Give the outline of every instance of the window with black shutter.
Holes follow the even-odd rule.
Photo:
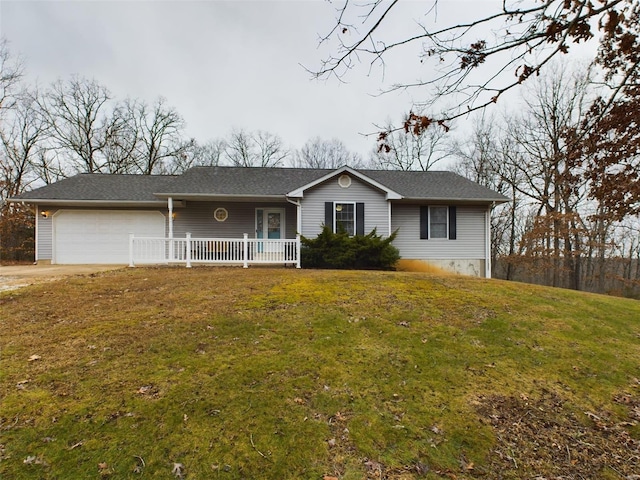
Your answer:
[[[457,240],[457,208],[454,206],[420,206],[419,217],[420,239],[442,239]]]

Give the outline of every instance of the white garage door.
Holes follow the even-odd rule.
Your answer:
[[[63,210],[56,213],[53,219],[54,241],[54,262],[60,264],[127,264],[129,260],[129,234],[150,237],[165,237],[165,217],[159,212],[129,211],[85,211]]]

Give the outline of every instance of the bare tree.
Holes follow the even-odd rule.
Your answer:
[[[334,76],[341,78],[358,63],[368,58],[374,64],[384,65],[386,59],[397,51],[419,49],[421,53],[421,64],[433,64],[434,77],[390,85],[385,91],[402,90],[418,91],[425,96],[419,104],[430,106],[443,96],[454,98],[455,105],[436,118],[418,115],[408,119],[410,128],[422,129],[437,121],[442,123],[498,102],[502,95],[540,72],[556,56],[569,52],[572,44],[599,41],[601,47],[595,59],[609,73],[608,78],[614,86],[610,98],[627,88],[633,73],[638,71],[638,43],[640,24],[640,7],[637,0],[570,0],[543,0],[526,3],[519,0],[496,2],[495,8],[479,18],[456,24],[447,24],[430,29],[424,21],[407,19],[407,35],[392,39],[385,28],[391,16],[403,14],[398,0],[358,3],[347,0],[338,8],[333,28],[321,41],[337,41],[335,51],[312,73],[319,78]],[[437,19],[438,0],[433,0],[426,13]],[[596,28],[600,35],[593,34]]]
[[[182,142],[183,147],[180,153],[172,157],[169,162],[165,162],[165,167],[166,173],[174,175],[180,174],[190,168],[196,166],[218,166],[226,144],[224,140],[213,140],[209,141],[204,144],[198,144],[196,140],[193,138]]]
[[[185,124],[183,119],[173,107],[168,107],[164,98],[160,97],[150,106],[144,102],[130,102],[129,108],[138,133],[138,145],[136,153],[136,158],[139,172],[148,175],[155,173],[166,173],[170,168],[170,160],[185,154],[188,144],[184,141],[182,134]]]
[[[511,260],[516,253],[518,243],[521,237],[523,228],[522,221],[526,213],[524,209],[522,194],[518,191],[520,180],[517,167],[514,169],[512,160],[515,154],[511,142],[507,141],[498,120],[494,116],[484,115],[475,121],[470,135],[463,141],[454,142],[451,151],[457,162],[453,169],[457,173],[478,183],[499,192],[508,197],[510,201],[493,209],[491,213],[491,237],[492,267],[496,269],[499,259],[505,259],[504,275],[508,280],[513,278],[513,264]]]
[[[0,124],[0,255],[2,259],[18,260],[33,260],[34,217],[32,208],[19,203],[7,203],[6,200],[23,192],[35,180],[32,162],[40,148],[40,142],[44,135],[44,127],[42,118],[38,113],[34,96],[23,90],[18,94],[12,94],[12,105]]]
[[[7,39],[0,39],[0,115],[4,109],[8,108],[13,104],[9,100],[21,81],[23,74],[23,68],[22,61],[11,54],[8,44]]]
[[[210,140],[202,144],[195,143],[192,152],[192,160],[191,165],[196,166],[217,166],[221,164],[227,147],[227,142],[223,139],[213,139],[215,140]]]
[[[253,142],[250,134],[242,129],[238,130],[234,129],[230,135],[225,154],[226,154],[226,159],[234,166],[245,166],[243,167],[254,166],[255,160],[253,150]]]
[[[259,130],[252,136],[257,149],[259,162],[259,166],[264,167],[282,167],[285,159],[289,156],[289,152],[284,146],[282,139],[277,135],[265,131]]]
[[[231,134],[226,146],[225,155],[227,161],[233,166],[252,167],[277,167],[282,166],[289,153],[283,144],[282,139],[278,136],[265,131],[258,131],[254,133],[250,133],[242,129],[235,129]]]
[[[294,167],[301,168],[334,169],[347,165],[356,168],[364,166],[360,155],[349,151],[342,141],[335,139],[327,140],[316,137],[305,143],[301,149],[294,152],[292,163]]]
[[[136,102],[128,99],[115,107],[106,121],[105,140],[103,151],[105,162],[104,170],[109,173],[119,174],[128,173],[140,173],[138,164],[142,164],[140,150],[141,127],[136,117]]]
[[[0,130],[1,151],[0,158],[2,158],[0,175],[0,202],[23,192],[35,179],[33,172],[33,165],[43,147],[42,142],[46,132],[46,124],[38,109],[37,100],[37,92],[30,92],[24,91],[17,95],[9,117],[4,121]]]
[[[47,121],[49,134],[53,145],[71,166],[74,172],[82,172],[93,173],[102,171],[106,163],[103,156],[103,151],[107,143],[109,124],[109,102],[111,98],[109,91],[94,80],[74,76],[68,81],[57,80],[45,93],[41,100],[40,105]]]
[[[389,121],[384,129],[389,132],[375,151],[372,160],[373,164],[378,168],[394,170],[417,171],[431,171],[436,163],[448,156],[449,152],[446,142],[444,129],[422,129],[416,133],[403,130],[394,130],[392,123]]]
[[[534,256],[542,252],[549,262],[546,270],[552,277],[552,285],[560,286],[562,277],[569,275],[572,288],[580,288],[581,270],[581,254],[585,241],[584,215],[580,212],[586,198],[586,183],[580,164],[574,161],[572,153],[576,147],[567,133],[573,127],[580,124],[592,97],[590,89],[590,70],[574,73],[559,68],[555,75],[538,80],[531,85],[531,90],[525,99],[525,113],[509,121],[507,132],[509,141],[518,146],[519,154],[510,163],[518,172],[522,182],[518,188],[520,192],[536,203],[535,226],[522,240],[528,243],[527,250]]]

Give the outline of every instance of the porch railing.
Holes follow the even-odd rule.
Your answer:
[[[193,263],[202,264],[241,264],[245,269],[251,264],[291,264],[300,269],[300,238],[299,234],[295,239],[249,239],[246,233],[242,239],[214,238],[193,238],[188,232],[185,238],[137,237],[130,235],[129,242],[129,265],[133,267],[138,264],[185,263],[186,267],[191,267]]]

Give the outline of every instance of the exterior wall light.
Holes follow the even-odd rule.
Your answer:
[[[42,217],[43,218],[48,218],[49,214],[49,212],[47,211],[41,211],[40,214]]]

